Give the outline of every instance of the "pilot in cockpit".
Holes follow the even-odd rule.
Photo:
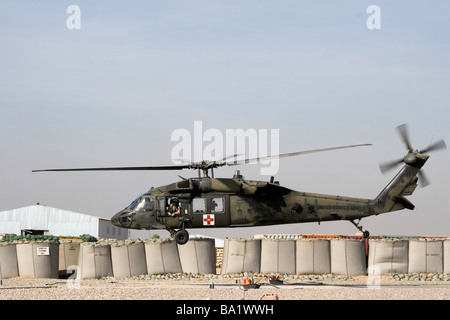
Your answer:
[[[181,208],[179,204],[179,200],[177,198],[173,198],[170,205],[169,206],[167,214],[170,216],[173,216],[177,215],[181,213]]]

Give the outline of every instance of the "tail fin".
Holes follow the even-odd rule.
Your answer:
[[[410,195],[416,190],[418,178],[417,175],[421,169],[407,164],[406,164],[392,180],[374,200],[373,206],[374,214],[377,214],[394,211],[405,209],[413,210],[415,206],[408,200],[404,197]]]

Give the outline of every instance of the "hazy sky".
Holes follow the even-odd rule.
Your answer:
[[[409,123],[412,145],[419,150],[441,137],[450,143],[450,35],[449,3],[441,1],[245,1],[182,1],[32,1],[1,1],[0,7],[0,212],[37,203],[109,218],[151,187],[167,184],[179,179],[177,175],[195,176],[197,172],[125,172],[31,173],[31,169],[122,166],[170,165],[174,130],[184,128],[193,133],[194,121],[202,121],[204,131],[211,128],[225,133],[226,129],[278,129],[280,153],[360,143],[372,143],[371,147],[335,151],[280,160],[280,169],[275,179],[294,190],[368,198],[374,198],[397,172],[383,176],[378,169],[379,162],[402,157],[406,151],[395,130],[401,123]],[[450,235],[449,169],[450,155],[449,150],[432,154],[424,170],[433,184],[417,191],[408,198],[417,208],[368,218],[361,224],[374,235]],[[254,233],[316,233],[353,234],[357,231],[348,221],[264,228],[207,230],[208,235],[248,236]],[[369,29],[366,22],[373,14],[366,11],[371,4],[380,7],[380,29]],[[269,180],[253,165],[239,167],[246,178]],[[231,177],[236,167],[218,169],[215,176]],[[68,11],[70,5],[79,6],[80,16]],[[80,29],[69,29],[77,22]]]

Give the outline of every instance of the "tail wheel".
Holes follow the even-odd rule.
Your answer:
[[[367,239],[370,235],[369,231],[365,230],[363,230],[363,227],[359,225],[359,224],[361,220],[360,218],[358,221],[359,222],[352,221],[354,220],[349,220],[356,228],[361,231],[364,238],[365,239]]]

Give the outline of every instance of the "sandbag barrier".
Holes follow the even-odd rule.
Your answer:
[[[75,270],[78,278],[85,279],[108,277],[131,277],[145,275],[176,274],[219,274],[224,275],[248,273],[311,275],[337,274],[349,276],[368,275],[415,274],[423,273],[432,274],[450,274],[450,239],[445,237],[409,237],[405,238],[387,237],[371,237],[367,239],[355,236],[305,236],[286,237],[278,235],[276,238],[244,239],[229,238],[225,239],[220,262],[217,261],[214,239],[192,239],[185,245],[179,246],[172,240],[166,239],[132,240],[118,241],[114,239],[105,239],[95,242],[62,242],[0,243],[0,280],[19,276],[35,278],[58,278]],[[439,278],[450,279],[446,276]]]

